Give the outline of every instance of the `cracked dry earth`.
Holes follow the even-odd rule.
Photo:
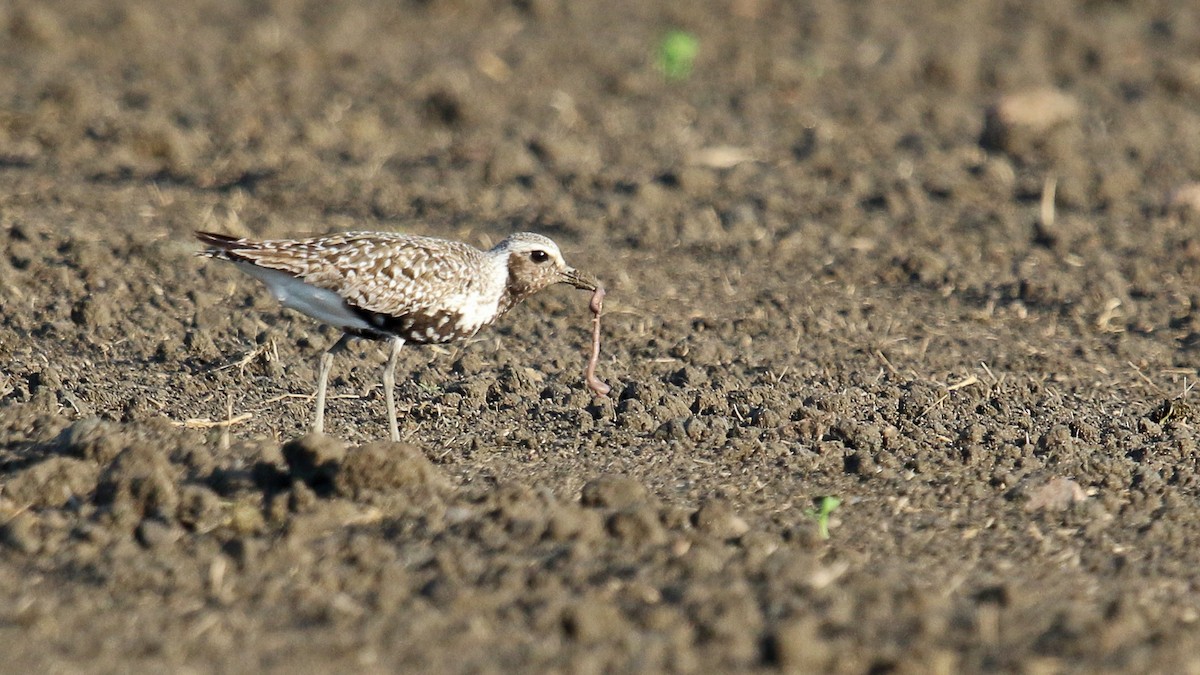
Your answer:
[[[465,672],[1200,672],[1200,406],[1193,393],[1200,340],[1200,7],[1186,1],[882,2],[735,0],[704,2],[194,2],[15,0],[0,6],[0,651],[11,672],[327,670]],[[360,344],[335,363],[325,437],[306,437],[317,355],[338,336],[277,304],[237,270],[195,258],[195,228],[265,237],[377,228],[456,238],[484,247],[514,230],[542,231],[608,286],[600,376],[615,387],[609,399],[592,397],[581,378],[590,339],[586,296],[565,287],[544,291],[469,343],[404,351],[399,381],[403,443],[385,443],[379,348]],[[688,30],[700,45],[690,77],[666,79],[654,51],[669,29]],[[827,495],[841,500],[821,538],[814,504]]]

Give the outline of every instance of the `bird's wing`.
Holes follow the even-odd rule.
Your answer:
[[[314,286],[335,292],[353,308],[393,316],[425,312],[438,306],[453,286],[447,281],[468,278],[473,268],[478,266],[483,254],[469,245],[450,241],[384,233],[346,233],[311,239],[225,243],[221,247],[222,256],[289,273]]]

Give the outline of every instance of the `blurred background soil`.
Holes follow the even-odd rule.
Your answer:
[[[1200,8],[1193,2],[1103,0],[854,2],[832,0],[387,2],[16,0],[0,5],[0,652],[8,671],[265,670],[651,672],[1200,672],[1200,478],[1194,386],[1200,331]],[[609,287],[600,375],[615,386],[610,399],[593,399],[581,382],[589,331],[586,293],[551,288],[466,344],[404,351],[398,388],[404,444],[387,444],[379,377],[383,351],[364,343],[336,361],[325,438],[305,438],[317,356],[337,334],[285,309],[231,266],[196,258],[192,229],[287,237],[352,229],[400,230],[490,245],[516,229],[543,232]],[[695,37],[695,63],[669,77],[659,47],[672,29]],[[815,513],[827,495],[841,500],[825,523]]]

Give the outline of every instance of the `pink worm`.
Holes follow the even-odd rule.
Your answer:
[[[599,357],[600,349],[600,316],[606,291],[601,287],[597,287],[591,299],[589,306],[593,314],[592,323],[592,345],[591,354],[585,372],[585,378],[588,388],[600,396],[605,396],[611,391],[611,387],[596,377],[595,372]]]

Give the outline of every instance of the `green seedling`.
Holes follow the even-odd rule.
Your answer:
[[[441,387],[435,383],[417,381],[417,385],[418,389],[427,395],[432,396],[440,393]]]
[[[693,34],[680,30],[672,30],[663,37],[659,47],[659,67],[668,79],[677,80],[686,79],[691,73],[699,48],[699,41]]]
[[[819,534],[821,538],[826,540],[830,538],[829,527],[829,521],[832,513],[840,506],[841,502],[839,498],[832,496],[824,496],[814,500],[815,508],[808,509],[804,512],[806,516],[812,519],[816,522]]]

